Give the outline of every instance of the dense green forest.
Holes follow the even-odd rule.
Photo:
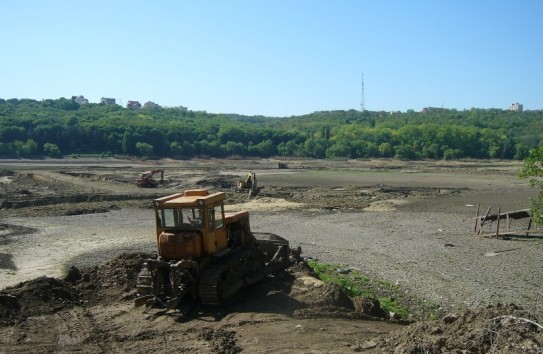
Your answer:
[[[450,109],[431,109],[426,112],[412,112],[328,111],[284,118],[220,114],[161,107],[154,105],[135,110],[117,105],[93,104],[79,104],[70,99],[62,98],[56,100],[0,99],[0,157],[75,156],[82,154],[125,155],[151,158],[158,157],[189,158],[197,156],[213,157],[244,156],[262,157],[285,156],[324,158],[353,158],[392,157],[404,159],[444,159],[475,158],[524,159],[531,150],[543,142],[543,111],[516,112],[498,109],[473,109],[461,111]]]

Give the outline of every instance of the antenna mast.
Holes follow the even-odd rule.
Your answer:
[[[364,112],[365,110],[365,105],[364,88],[364,76],[362,72],[361,89],[361,99],[360,108],[361,112]]]

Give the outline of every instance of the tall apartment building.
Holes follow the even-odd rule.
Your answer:
[[[522,112],[523,110],[523,105],[518,103],[512,103],[509,108],[509,110],[513,111]]]

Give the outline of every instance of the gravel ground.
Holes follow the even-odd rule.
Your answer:
[[[354,267],[369,275],[376,276],[449,309],[461,307],[475,307],[491,303],[517,303],[527,309],[535,309],[543,281],[541,250],[543,239],[514,239],[507,241],[492,239],[482,239],[473,235],[466,218],[451,219],[447,213],[402,211],[396,211],[373,213],[317,212],[294,212],[277,215],[255,214],[252,218],[252,224],[256,231],[272,230],[281,235],[287,235],[292,245],[300,244],[305,255],[314,257],[325,262],[338,263]]]

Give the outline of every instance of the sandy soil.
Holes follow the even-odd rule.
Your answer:
[[[489,206],[510,210],[525,209],[536,192],[527,183],[516,178],[519,163],[503,162],[464,162],[460,163],[383,161],[288,161],[289,169],[279,170],[275,160],[227,161],[206,160],[162,161],[151,164],[128,160],[77,160],[0,161],[2,169],[3,207],[0,212],[0,287],[11,286],[43,276],[61,278],[72,264],[81,269],[102,265],[117,256],[129,252],[151,252],[155,249],[153,217],[149,206],[152,198],[188,188],[203,187],[227,191],[229,208],[250,210],[253,231],[274,232],[288,239],[293,247],[301,245],[304,255],[358,269],[363,273],[398,285],[404,292],[441,306],[443,313],[456,312],[468,327],[482,331],[497,325],[496,317],[513,314],[517,317],[540,316],[543,277],[541,251],[543,238],[514,236],[505,240],[476,237],[473,232],[475,210],[479,202],[483,214]],[[336,308],[326,314],[307,297],[308,286],[294,286],[304,275],[292,270],[286,283],[262,285],[252,291],[260,296],[248,296],[232,308],[208,313],[204,310],[189,321],[179,320],[178,315],[157,316],[132,307],[129,286],[107,302],[84,306],[75,306],[65,299],[59,310],[33,314],[0,328],[6,336],[3,342],[11,352],[38,351],[70,351],[76,347],[87,353],[109,351],[156,352],[186,351],[207,353],[232,352],[278,353],[283,352],[421,352],[408,339],[418,335],[427,352],[443,352],[445,348],[460,349],[467,340],[445,322],[408,326],[395,341],[398,324],[344,316],[330,315],[351,313],[347,305],[331,301]],[[167,185],[156,189],[138,189],[132,183],[139,172],[159,166],[166,169]],[[248,171],[255,171],[263,192],[251,200],[246,194],[234,193],[232,187]],[[541,338],[536,336],[524,344],[523,351],[514,346],[503,352],[540,352]],[[275,304],[279,292],[298,305],[287,310]],[[506,344],[480,346],[479,352],[500,352]],[[423,340],[424,325],[440,328]],[[309,286],[310,299],[328,292]],[[497,303],[514,303],[525,309],[497,307]],[[55,324],[50,334],[42,328],[45,322]],[[0,295],[0,308],[10,301]],[[97,339],[109,334],[103,344]],[[459,344],[450,340],[444,338],[458,338]]]

